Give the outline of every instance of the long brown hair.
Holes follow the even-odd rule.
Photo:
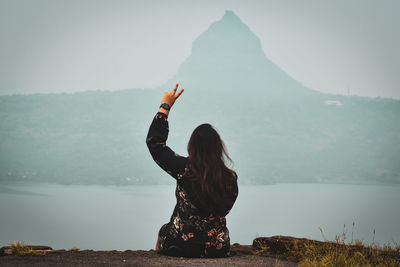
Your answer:
[[[233,163],[228,154],[224,144],[217,131],[209,124],[206,123],[197,127],[192,134],[187,147],[189,157],[191,173],[188,178],[192,181],[192,193],[195,204],[202,212],[206,212],[215,215],[223,216],[227,213],[227,209],[230,209],[232,205],[233,191],[236,186],[236,172],[227,167],[227,163]]]

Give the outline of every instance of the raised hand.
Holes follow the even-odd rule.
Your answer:
[[[179,84],[177,83],[172,91],[168,91],[164,93],[161,103],[165,103],[172,107],[178,97],[183,93],[184,89],[182,89],[177,93],[176,93]]]

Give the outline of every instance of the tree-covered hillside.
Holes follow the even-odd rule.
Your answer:
[[[202,122],[209,122],[217,128],[225,142],[242,182],[248,183],[295,182],[354,182],[399,183],[400,169],[398,162],[400,153],[400,125],[399,121],[400,101],[385,99],[373,99],[357,97],[333,96],[315,93],[314,99],[280,101],[276,100],[233,95],[224,99],[213,98],[205,101],[200,98],[188,87],[172,110],[170,117],[170,136],[168,144],[180,154],[186,155],[186,144],[193,129]],[[116,92],[89,92],[73,94],[21,95],[0,97],[0,180],[5,181],[34,181],[68,183],[124,184],[129,183],[167,183],[169,178],[152,161],[145,144],[145,137],[162,95],[162,90],[128,90]],[[328,105],[327,100],[339,101]]]

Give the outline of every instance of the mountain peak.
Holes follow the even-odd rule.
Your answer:
[[[237,39],[243,39],[243,37],[249,38],[253,41],[260,43],[258,38],[250,29],[247,25],[243,23],[241,19],[231,10],[226,10],[224,15],[221,19],[214,22],[210,25],[208,30],[198,37],[194,44],[205,35],[209,35],[213,34],[213,39],[225,39],[229,36],[232,42],[232,38]]]
[[[206,60],[210,63],[216,60],[221,61],[227,60],[231,63],[232,60],[239,57],[252,58],[252,59],[257,58],[257,59],[264,58],[264,54],[262,50],[261,43],[259,39],[241,19],[231,10],[226,10],[222,18],[212,23],[207,30],[200,35],[193,43],[192,50],[192,59],[200,59],[204,62]]]
[[[226,10],[224,15],[220,21],[238,21],[242,23],[242,22],[238,16],[231,10]]]
[[[201,86],[207,82],[212,81],[215,87],[220,91],[224,88],[238,88],[251,84],[257,87],[274,87],[278,84],[287,88],[299,84],[289,77],[280,69],[266,57],[263,51],[260,40],[242,20],[232,10],[226,10],[222,18],[214,22],[193,42],[191,54],[180,67],[177,73],[168,83],[174,84],[179,81],[187,86]]]

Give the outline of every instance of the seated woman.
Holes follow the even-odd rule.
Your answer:
[[[149,129],[146,142],[152,157],[159,166],[177,180],[176,193],[177,203],[169,222],[160,228],[155,250],[162,254],[174,256],[199,257],[224,257],[230,255],[230,240],[225,217],[232,207],[238,195],[237,176],[235,172],[226,166],[225,159],[231,161],[225,149],[224,144],[216,130],[209,124],[203,124],[194,129],[188,144],[188,157],[182,157],[177,154],[166,145],[169,130],[167,116],[176,99],[181,95],[184,89],[176,94],[178,83],[172,91],[164,93],[160,108],[154,118]]]

